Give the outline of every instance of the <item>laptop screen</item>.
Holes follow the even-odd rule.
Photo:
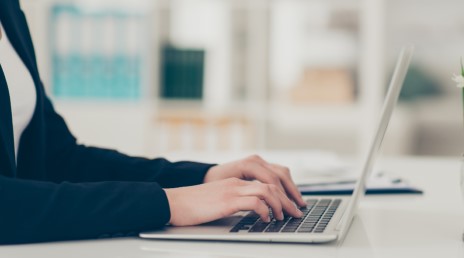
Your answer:
[[[414,50],[413,45],[408,45],[403,47],[397,62],[388,90],[382,109],[380,119],[378,122],[375,135],[370,144],[367,152],[363,157],[360,168],[362,173],[359,178],[355,188],[347,210],[345,213],[342,223],[344,223],[340,234],[341,236],[349,225],[351,220],[356,212],[357,206],[360,200],[364,195],[366,190],[366,182],[372,170],[379,151],[392,114],[395,107],[405,79]]]

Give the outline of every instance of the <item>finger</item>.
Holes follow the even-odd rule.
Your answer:
[[[272,183],[278,186],[282,191],[286,193],[300,206],[306,206],[306,204],[302,198],[299,191],[293,182],[290,176],[290,172],[288,168],[281,166],[277,164],[273,164],[268,162],[259,156],[258,155],[254,155],[249,157],[250,161],[257,163],[262,166],[269,171],[268,175],[259,174],[261,175],[255,175],[255,177],[260,177],[261,179],[256,178],[263,182],[268,183]]]
[[[263,183],[268,184],[272,184],[276,186],[285,192],[284,186],[282,184],[279,176],[271,169],[263,165],[262,162],[252,161],[247,163],[245,167],[245,171],[243,171],[243,175],[249,180],[257,180]]]
[[[243,196],[245,197],[241,197],[237,198],[237,204],[238,210],[245,211],[253,211],[259,215],[262,220],[266,222],[270,222],[269,209],[267,205],[259,198],[255,196]]]
[[[306,203],[303,198],[300,192],[295,184],[292,179],[291,176],[289,169],[280,165],[276,164],[269,164],[268,166],[272,169],[277,173],[284,188],[286,193],[289,195],[292,200],[294,200],[297,205],[301,207],[306,206]]]
[[[279,190],[275,193],[277,197],[281,202],[282,208],[285,213],[293,217],[299,218],[303,216],[303,214],[287,196],[285,193]]]
[[[260,199],[265,201],[266,203],[272,210],[275,218],[279,220],[283,220],[284,218],[282,207],[282,200],[278,195],[279,189],[275,186],[267,184],[257,183],[250,182],[250,184],[242,188],[240,192],[241,196],[254,196]]]
[[[298,189],[291,178],[289,169],[285,167],[275,164],[270,164],[260,157],[256,155],[250,157],[247,168],[249,169],[243,174],[249,178],[247,179],[256,179],[264,183],[273,184],[279,187],[283,192],[288,194],[292,200],[294,200],[297,205],[302,207],[306,206],[306,202],[303,199]]]
[[[302,213],[287,196],[286,194],[274,185],[268,185],[260,183],[251,183],[250,181],[249,185],[242,190],[242,194],[253,195],[258,197],[266,202],[271,208],[273,212],[274,216],[277,220],[283,220],[284,216],[283,212],[293,217],[300,217],[303,215]]]

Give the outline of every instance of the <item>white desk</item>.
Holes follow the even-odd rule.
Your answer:
[[[464,215],[459,187],[459,160],[431,158],[399,158],[380,161],[381,167],[388,171],[397,173],[425,191],[425,195],[395,196],[368,196],[362,201],[358,215],[355,219],[345,241],[340,246],[336,244],[320,245],[302,245],[205,242],[159,241],[144,240],[135,238],[69,242],[0,247],[0,258],[30,257],[58,258],[83,257],[87,258],[98,257],[167,257],[171,258],[184,257],[313,257],[409,257],[426,257],[441,258],[464,257],[464,245],[461,239],[464,228]]]

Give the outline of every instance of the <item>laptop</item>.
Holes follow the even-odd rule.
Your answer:
[[[325,243],[344,239],[356,213],[358,204],[366,191],[366,181],[372,169],[379,152],[387,127],[396,104],[415,48],[409,44],[402,49],[391,80],[374,137],[366,154],[361,161],[360,174],[355,188],[351,196],[303,196],[307,203],[307,207],[301,209],[305,215],[301,218],[285,217],[283,221],[272,220],[268,223],[262,221],[258,215],[252,211],[236,213],[232,216],[208,223],[196,226],[180,227],[168,226],[157,231],[141,233],[139,237],[149,239],[178,240],[227,241],[260,242],[305,243]]]

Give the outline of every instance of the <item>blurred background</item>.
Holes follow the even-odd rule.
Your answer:
[[[21,0],[32,32],[42,78],[58,112],[64,116],[72,131],[82,143],[116,149],[133,155],[156,156],[170,151],[271,150],[305,150],[310,149],[331,150],[341,154],[354,154],[366,145],[379,112],[396,59],[402,45],[412,42],[416,47],[416,53],[386,138],[384,152],[390,155],[424,155],[459,156],[464,150],[462,111],[460,93],[451,80],[453,73],[459,73],[461,57],[464,53],[464,2],[459,0],[159,0]]]

